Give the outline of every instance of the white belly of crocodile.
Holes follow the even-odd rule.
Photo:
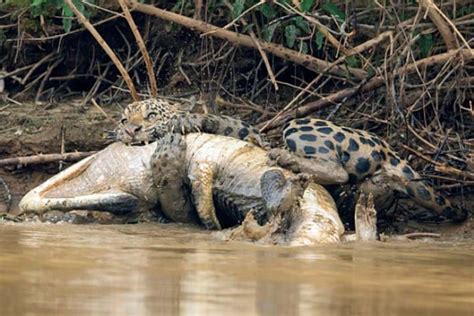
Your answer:
[[[128,146],[116,142],[87,160],[71,166],[81,172],[81,177],[73,177],[67,178],[62,182],[60,187],[52,187],[45,190],[43,196],[51,198],[58,197],[64,198],[109,191],[119,191],[129,193],[143,199],[152,200],[156,198],[152,192],[152,175],[150,169],[150,158],[157,145],[153,144],[145,146]],[[88,167],[81,171],[81,164],[88,163]],[[55,176],[50,181],[55,181]]]
[[[219,187],[225,187],[225,189],[232,189],[232,194],[239,195],[243,197],[254,197],[261,198],[260,185],[260,179],[264,172],[275,167],[269,167],[267,163],[267,152],[261,148],[247,142],[223,136],[204,134],[190,134],[186,136],[187,138],[187,148],[186,159],[189,171],[192,164],[199,164],[208,163],[216,166],[216,176],[214,186]],[[291,176],[293,173],[275,166],[287,176]]]

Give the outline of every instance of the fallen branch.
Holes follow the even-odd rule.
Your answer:
[[[86,18],[76,7],[72,2],[72,0],[64,0],[66,4],[67,4],[87,30],[88,30],[111,59],[121,74],[123,78],[126,83],[129,90],[134,101],[139,101],[139,97],[136,90],[134,85],[127,71],[122,64],[110,47],[98,32],[95,28]]]
[[[89,152],[79,152],[59,154],[41,154],[29,156],[17,157],[12,158],[0,159],[0,167],[4,166],[15,165],[24,165],[39,164],[55,162],[63,161],[67,161],[72,162],[77,161],[92,155],[96,153],[94,150]]]
[[[432,0],[419,0],[419,4],[426,10],[429,17],[440,33],[445,43],[448,50],[455,49],[459,47],[456,41],[455,36],[439,12],[439,8],[434,4]]]
[[[201,21],[190,18],[149,5],[140,3],[134,0],[128,0],[134,10],[185,26],[194,30],[224,39],[237,45],[241,45],[253,48],[258,48],[250,36],[229,31]],[[348,73],[353,76],[359,79],[363,79],[367,77],[367,73],[363,69],[341,66],[330,67],[332,62],[319,59],[307,54],[302,54],[298,52],[273,43],[266,42],[259,40],[258,41],[262,49],[274,55],[301,65],[307,68],[318,72],[329,67],[329,73],[347,77]]]

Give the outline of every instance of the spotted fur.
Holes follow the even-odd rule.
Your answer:
[[[385,141],[374,135],[364,131],[338,126],[328,121],[317,119],[304,118],[291,121],[284,126],[283,136],[287,149],[299,156],[310,158],[319,157],[339,162],[348,173],[349,182],[357,183],[376,174],[384,173],[390,177],[396,177],[397,186],[394,190],[403,192],[411,198],[418,204],[444,217],[459,220],[464,220],[468,214],[465,210],[455,207],[446,199],[440,195],[435,193],[432,187],[423,182],[420,175],[409,166],[406,160],[400,158],[389,146]]]
[[[176,132],[184,134],[195,132],[202,132],[227,136],[236,138],[248,141],[263,147],[265,144],[258,130],[250,125],[240,120],[227,116],[221,116],[210,114],[205,114],[191,113],[180,109],[178,104],[164,99],[147,99],[149,100],[140,101],[129,104],[125,109],[121,120],[116,132],[117,140],[127,144],[138,144],[151,142],[161,138],[166,134],[170,132]]]

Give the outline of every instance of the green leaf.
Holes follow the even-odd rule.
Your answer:
[[[245,4],[245,0],[236,0],[232,8],[232,15],[233,19],[238,18],[236,17],[240,16],[244,9]]]
[[[356,68],[360,68],[361,63],[360,62],[359,58],[356,56],[351,56],[346,58],[346,63],[349,67]]]
[[[419,40],[418,41],[419,46],[422,57],[427,57],[429,54],[434,45],[434,43],[433,38],[431,34],[426,34],[428,35],[421,35]]]
[[[252,23],[248,24],[243,27],[243,32],[246,33],[250,30],[252,30],[253,29],[255,25]]]
[[[297,30],[295,25],[289,25],[285,27],[285,34],[286,44],[289,48],[293,48],[293,47],[295,43],[297,34]]]
[[[272,5],[268,3],[266,3],[262,5],[259,10],[264,16],[270,19],[276,16],[277,13]]]
[[[321,50],[323,46],[324,42],[324,34],[319,31],[315,33],[315,40],[318,50]]]
[[[327,2],[321,6],[322,10],[328,14],[335,16],[340,22],[343,22],[345,19],[345,14],[339,7],[334,4],[330,2]]]
[[[296,26],[306,33],[310,33],[311,31],[309,24],[303,17],[299,16],[294,18],[293,17],[293,22],[294,20]]]
[[[262,36],[265,41],[270,42],[271,42],[275,31],[279,24],[280,23],[274,23],[264,28],[262,32]]]
[[[299,44],[299,52],[303,54],[307,54],[309,50],[308,48],[308,44],[306,42],[302,41],[300,41]]]
[[[315,2],[315,0],[302,0],[300,4],[300,8],[302,12],[306,12],[310,11],[313,6],[314,6]]]

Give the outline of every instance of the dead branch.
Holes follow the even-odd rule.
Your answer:
[[[180,24],[203,33],[208,33],[213,36],[221,38],[238,45],[241,45],[253,48],[257,48],[253,40],[250,36],[241,34],[226,30],[204,22],[196,20],[149,5],[140,3],[134,0],[128,0],[134,10],[147,14],[155,16],[165,20]],[[303,54],[273,43],[264,42],[259,40],[262,49],[279,57],[294,62],[314,71],[320,72],[323,69],[329,68],[328,72],[332,74],[343,76],[352,75],[358,79],[362,79],[366,78],[367,74],[364,70],[356,68],[339,66],[330,67],[332,62],[319,59],[307,54]]]
[[[15,165],[24,165],[39,164],[55,162],[63,161],[67,161],[72,162],[77,161],[92,155],[96,153],[94,150],[90,152],[79,152],[59,154],[43,154],[28,156],[0,159],[0,167],[4,166]]]
[[[72,2],[72,0],[64,0],[87,30],[91,33],[98,43],[101,46],[111,59],[121,74],[129,89],[132,97],[134,101],[139,101],[139,97],[136,90],[134,85],[127,71],[110,47],[98,32],[95,28],[86,18],[76,7]]]
[[[455,37],[453,33],[443,18],[439,13],[439,9],[436,5],[432,0],[419,0],[419,4],[426,10],[429,17],[440,33],[445,43],[448,50],[455,49],[459,47],[456,41]]]
[[[157,87],[156,78],[153,68],[153,64],[147,50],[143,39],[132,17],[128,7],[124,0],[119,0],[119,2],[125,17],[131,29],[140,50],[144,59],[145,63],[150,84],[151,95],[155,98],[158,96],[158,91]]]

